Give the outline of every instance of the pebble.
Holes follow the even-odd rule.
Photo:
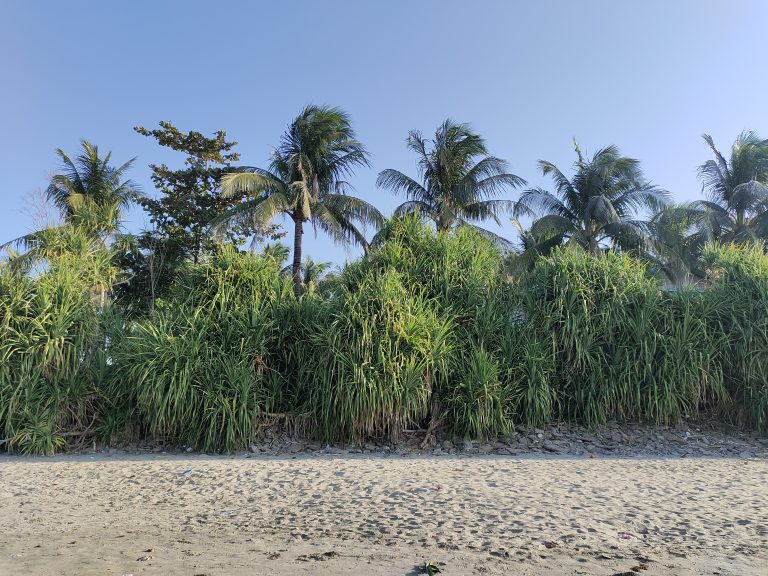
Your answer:
[[[700,423],[696,426],[682,424],[676,427],[665,427],[646,424],[613,422],[593,430],[572,424],[560,424],[545,428],[526,429],[518,426],[509,437],[489,438],[483,443],[453,438],[447,434],[437,438],[427,452],[438,454],[455,453],[462,450],[467,453],[517,455],[549,453],[588,457],[610,456],[615,457],[645,456],[674,458],[693,457],[709,457],[750,459],[755,458],[768,458],[768,438],[717,422]],[[295,454],[316,452],[332,455],[365,454],[398,454],[425,453],[420,447],[424,437],[422,432],[408,434],[398,442],[390,445],[374,443],[373,438],[360,445],[339,446],[283,437],[278,434],[269,434],[254,440],[248,447],[249,454],[260,455]],[[139,444],[128,444],[119,448],[108,446],[101,448],[105,454],[148,452],[193,452],[192,448],[185,446],[174,447],[166,444],[143,442]]]

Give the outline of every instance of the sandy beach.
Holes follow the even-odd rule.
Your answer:
[[[116,575],[333,574],[418,574],[418,566],[432,561],[446,574],[606,575],[639,573],[649,575],[766,575],[768,556],[768,459],[686,459],[520,458],[495,456],[391,457],[376,456],[216,457],[82,455],[44,459],[0,457],[0,574]]]

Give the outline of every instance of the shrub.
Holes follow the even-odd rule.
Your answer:
[[[768,257],[762,245],[710,245],[703,251],[703,261],[713,282],[705,292],[706,299],[717,313],[707,315],[712,329],[723,336],[721,350],[726,385],[733,398],[735,415],[747,425],[763,431],[768,430]]]
[[[34,276],[25,275],[9,264],[0,266],[0,429],[5,436],[8,450],[13,452],[51,454],[64,444],[64,437],[88,430],[93,424],[99,399],[97,361],[105,339],[100,313],[104,303],[101,283],[109,284],[109,252],[88,247],[80,252],[68,251],[48,259],[43,269]]]
[[[663,295],[655,279],[646,273],[645,266],[628,255],[611,252],[595,257],[576,249],[563,249],[539,261],[520,286],[521,305],[526,321],[524,332],[527,339],[521,369],[536,391],[522,389],[523,410],[531,423],[542,423],[557,405],[556,417],[580,420],[593,427],[610,419],[646,419],[666,423],[694,414],[706,398],[724,398],[716,335],[702,318],[705,304],[691,294]]]
[[[37,250],[43,259],[32,269],[7,264],[0,267],[0,427],[4,447],[15,452],[49,454],[67,444],[94,434],[106,442],[131,436],[159,439],[208,451],[230,451],[245,447],[262,424],[277,416],[294,423],[291,431],[325,440],[397,439],[404,429],[444,427],[456,435],[478,439],[507,434],[515,423],[539,427],[558,420],[579,421],[593,427],[614,418],[672,423],[706,410],[760,430],[768,430],[768,259],[762,247],[710,246],[703,251],[710,284],[675,292],[664,292],[642,264],[627,254],[609,252],[596,257],[577,249],[558,249],[515,282],[505,280],[500,252],[489,239],[464,226],[443,234],[411,217],[389,222],[375,250],[298,299],[276,260],[225,248],[200,263],[182,265],[164,297],[146,317],[137,319],[108,298],[115,277],[111,251],[69,228],[48,232]]]
[[[511,300],[501,275],[502,255],[492,242],[469,227],[460,227],[451,233],[437,233],[414,216],[392,220],[382,233],[383,243],[364,259],[347,267],[340,280],[350,295],[356,293],[364,281],[396,272],[403,287],[403,295],[423,299],[419,314],[432,314],[441,321],[445,332],[441,358],[431,394],[430,417],[432,426],[438,421],[446,422],[456,434],[480,438],[506,433],[511,425],[508,378],[512,327],[509,321]]]
[[[207,262],[188,266],[180,275],[168,300],[159,302],[154,317],[134,323],[113,352],[115,366],[112,389],[127,385],[130,391],[130,403],[135,404],[135,416],[153,437],[160,437],[206,451],[229,450],[246,447],[258,415],[273,408],[275,397],[269,386],[270,357],[276,329],[272,308],[291,296],[290,282],[279,273],[278,265],[272,260],[227,249]]]

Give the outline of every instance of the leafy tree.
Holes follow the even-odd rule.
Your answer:
[[[539,161],[541,172],[554,178],[555,193],[538,187],[529,189],[522,194],[515,207],[515,217],[530,216],[536,218],[531,227],[531,237],[545,239],[532,249],[545,253],[555,245],[564,242],[577,245],[594,254],[602,250],[607,240],[621,248],[637,248],[647,242],[646,222],[636,219],[640,210],[649,209],[657,213],[667,202],[669,194],[653,185],[644,178],[639,161],[621,155],[617,147],[610,146],[600,150],[590,159],[585,159],[574,140],[577,159],[574,166],[575,175],[570,179],[552,163],[544,160]]]
[[[139,316],[145,313],[153,314],[157,299],[167,295],[185,260],[180,244],[158,234],[154,231],[144,231],[138,234],[127,234],[119,237],[120,250],[116,250],[115,255],[116,265],[121,272],[121,279],[114,287],[114,296],[130,313]]]
[[[156,139],[160,145],[186,154],[185,168],[174,170],[163,164],[159,165],[151,164],[152,180],[161,193],[158,199],[144,198],[140,203],[148,213],[157,233],[172,249],[197,262],[201,255],[214,249],[216,242],[209,236],[207,228],[210,221],[231,209],[243,199],[243,195],[223,196],[219,187],[222,175],[231,170],[232,163],[239,161],[239,154],[233,150],[237,143],[226,139],[226,132],[219,130],[210,138],[196,131],[182,132],[170,122],[160,122],[160,128],[151,130],[139,126],[133,129],[140,134]],[[237,225],[226,230],[223,236],[230,243],[240,246],[247,238],[277,235],[278,227],[264,227],[242,220]]]
[[[239,204],[212,222],[213,230],[219,233],[250,222],[265,226],[282,213],[294,222],[292,276],[296,293],[301,292],[303,285],[301,269],[304,224],[309,222],[338,241],[354,241],[366,248],[368,243],[355,223],[379,225],[384,221],[378,210],[370,204],[347,193],[350,187],[346,179],[357,166],[368,166],[368,155],[364,147],[355,137],[348,115],[338,108],[311,106],[306,107],[290,125],[274,154],[268,169],[245,167],[226,175],[222,180],[223,196],[228,199],[242,198],[245,194],[251,198]]]
[[[406,146],[418,155],[418,170],[421,183],[397,170],[389,169],[380,172],[377,181],[378,186],[409,198],[394,211],[396,216],[416,212],[434,221],[439,231],[446,231],[458,224],[467,224],[492,219],[499,223],[498,215],[501,210],[512,209],[512,201],[498,198],[508,187],[513,188],[526,184],[523,179],[507,172],[508,165],[504,160],[490,155],[483,137],[471,131],[468,125],[455,123],[448,118],[439,126],[432,140],[425,138],[419,131],[410,131]]]

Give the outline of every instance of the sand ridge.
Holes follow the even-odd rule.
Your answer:
[[[410,574],[422,561],[444,561],[443,574],[508,574],[575,574],[613,575],[633,571],[645,574],[765,574],[768,558],[768,461],[763,459],[651,459],[529,458],[465,456],[423,457],[320,456],[231,458],[189,457],[0,459],[0,574]]]

